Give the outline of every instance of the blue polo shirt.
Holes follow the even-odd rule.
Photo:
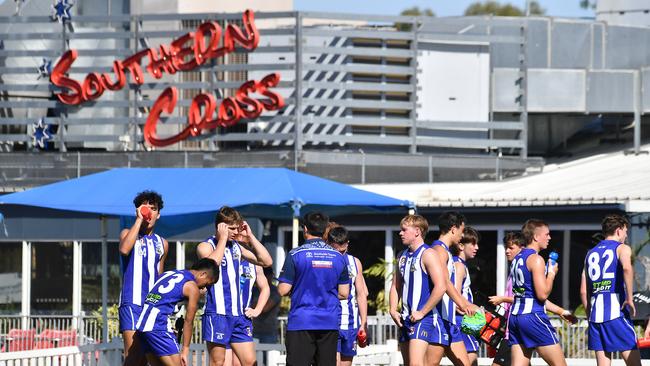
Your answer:
[[[289,313],[287,330],[291,331],[302,330],[338,330],[341,316],[341,308],[338,296],[338,284],[349,284],[349,276],[345,257],[320,239],[309,239],[301,246],[290,251],[278,280],[292,285],[291,296],[291,305]]]

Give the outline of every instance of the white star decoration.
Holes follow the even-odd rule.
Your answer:
[[[38,122],[33,124],[34,131],[32,137],[34,146],[37,146],[45,150],[46,142],[50,140],[52,136],[51,137],[50,125],[45,123],[43,118],[40,118]]]
[[[71,19],[70,9],[74,4],[74,0],[56,0],[52,6],[52,20],[57,20],[62,23],[70,21]]]

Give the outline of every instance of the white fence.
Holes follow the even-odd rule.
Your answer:
[[[0,318],[0,349],[5,352],[28,351],[38,349],[60,348],[66,346],[83,346],[101,342],[102,320],[95,317],[47,316],[24,317],[16,316],[5,316]],[[569,325],[557,319],[552,319],[552,323],[556,327],[566,357],[584,359],[594,358],[594,353],[587,350],[587,323],[583,320],[576,325]],[[385,345],[398,338],[398,332],[396,327],[389,316],[369,316],[368,320],[369,338],[372,345]],[[120,341],[118,330],[117,319],[109,318],[109,341],[116,339]],[[286,328],[286,316],[279,319],[278,337],[280,346],[284,346],[284,336]],[[197,343],[202,343],[200,319],[196,320],[192,342]],[[487,357],[486,349],[483,345],[479,351],[479,357]]]
[[[0,353],[0,366],[113,366],[122,364],[122,342],[116,338],[113,342],[106,344],[100,344],[18,352]],[[397,344],[396,340],[391,340],[385,345],[374,345],[358,350],[359,354],[354,359],[353,365],[364,366],[378,365],[385,366],[396,366],[404,364],[401,355],[397,350]],[[256,344],[258,365],[263,366],[286,366],[286,356],[281,345],[272,345]],[[190,348],[190,356],[188,360],[188,366],[198,366],[209,365],[206,347],[202,344],[192,344]],[[578,366],[592,365],[596,362],[592,359],[580,358],[567,359],[567,365]],[[478,359],[478,365],[483,366],[491,365],[493,359],[482,357]],[[541,358],[534,358],[530,361],[532,366],[540,366],[546,364]],[[441,365],[452,365],[448,358],[443,358]],[[614,360],[613,366],[625,365],[622,360]],[[645,366],[650,366],[650,360],[645,360],[641,362]]]

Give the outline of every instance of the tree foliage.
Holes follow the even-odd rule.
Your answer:
[[[419,7],[415,6],[410,8],[405,9],[399,14],[402,16],[422,16],[435,17],[435,13],[429,8],[424,8],[420,9]],[[412,24],[408,23],[395,23],[395,29],[402,31],[410,31],[412,28]]]
[[[525,16],[525,11],[516,6],[509,3],[502,4],[496,1],[487,1],[485,2],[476,2],[469,5],[463,14],[466,16],[489,15],[502,16]],[[530,1],[530,15],[544,15],[545,11],[537,1]]]

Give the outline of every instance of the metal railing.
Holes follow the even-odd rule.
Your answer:
[[[34,349],[100,343],[102,329],[101,318],[94,317],[50,316],[34,316],[30,317],[12,316],[0,316],[0,338],[5,352],[12,351],[24,351]],[[587,350],[587,321],[583,319],[577,325],[570,325],[556,318],[551,318],[552,324],[556,327],[566,358],[594,358],[593,352]],[[369,339],[372,344],[383,345],[398,339],[398,330],[390,316],[368,316],[368,327]],[[117,318],[109,318],[109,341],[120,339]],[[192,343],[202,343],[202,330],[200,317],[196,318],[193,330]],[[279,344],[284,346],[287,317],[279,317],[278,322],[278,336]],[[52,331],[73,331],[76,340],[66,340],[52,338],[66,336],[70,338],[70,334],[52,333]],[[485,345],[481,344],[478,357],[487,357],[487,351]]]
[[[494,44],[520,44],[523,40],[519,35],[461,34],[454,27],[436,26],[438,19],[321,13],[276,12],[255,14],[262,41],[253,52],[238,48],[231,55],[188,71],[155,79],[145,72],[145,84],[135,83],[127,73],[127,87],[124,91],[106,92],[98,99],[79,108],[63,104],[52,96],[62,90],[50,84],[48,78],[36,72],[42,59],[56,64],[57,58],[69,49],[77,49],[80,55],[70,70],[70,77],[81,81],[86,73],[112,73],[112,61],[125,59],[143,48],[170,43],[173,38],[194,30],[199,22],[210,19],[221,24],[241,21],[241,14],[161,14],[106,16],[74,16],[71,23],[61,25],[44,16],[24,16],[0,17],[0,24],[11,30],[0,35],[0,112],[0,142],[5,142],[9,150],[32,147],[33,125],[42,119],[50,128],[54,148],[64,152],[69,148],[101,148],[109,150],[143,150],[143,127],[150,109],[164,88],[174,85],[180,92],[176,110],[158,128],[162,135],[175,134],[187,124],[186,111],[195,95],[202,91],[214,94],[219,102],[236,91],[241,83],[249,79],[259,80],[268,73],[277,72],[282,78],[276,90],[285,97],[286,106],[281,111],[265,113],[259,118],[242,122],[240,127],[208,132],[177,145],[172,149],[216,151],[225,146],[237,146],[252,150],[293,149],[297,160],[302,149],[344,149],[355,152],[360,148],[398,153],[439,152],[469,152],[482,154],[493,149],[502,149],[515,155],[527,145],[520,132],[525,129],[519,121],[433,121],[417,116],[417,110],[428,103],[418,91],[426,81],[420,80],[421,65],[417,64],[422,43],[479,42]],[[501,26],[519,29],[519,23]],[[149,60],[145,57],[141,61],[143,70]]]

